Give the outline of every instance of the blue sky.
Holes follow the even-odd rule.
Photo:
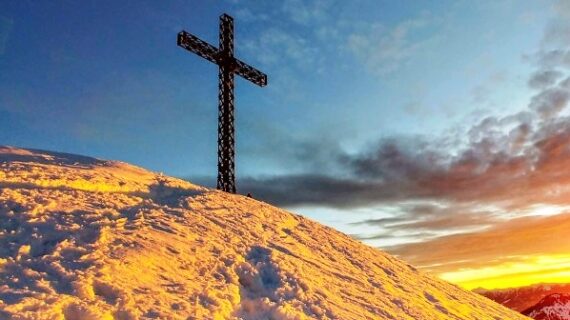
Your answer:
[[[109,159],[118,159],[172,175],[211,185],[216,173],[217,67],[176,46],[176,35],[182,28],[217,46],[218,16],[225,12],[235,17],[236,56],[268,74],[269,85],[262,89],[242,79],[237,81],[236,102],[238,192],[252,191],[258,197],[305,214],[399,254],[418,255],[411,247],[396,246],[419,241],[437,244],[445,236],[470,234],[502,227],[507,218],[562,215],[568,203],[551,198],[552,184],[532,193],[544,195],[530,204],[507,192],[517,175],[507,173],[523,155],[530,173],[540,167],[534,160],[560,156],[544,146],[566,126],[569,89],[563,81],[568,69],[568,1],[297,1],[225,1],[3,1],[0,9],[0,144],[84,154]],[[542,180],[523,180],[523,185],[542,186]]]
[[[504,100],[523,99],[527,94],[522,77],[529,67],[521,57],[536,50],[548,12],[548,3],[534,2],[527,7],[509,2],[431,1],[421,3],[384,1],[320,2],[288,1],[281,3],[192,1],[146,2],[17,2],[3,3],[0,86],[3,127],[1,138],[8,144],[86,153],[102,157],[120,159],[178,176],[210,175],[215,169],[215,149],[217,72],[215,66],[177,47],[174,40],[178,30],[185,29],[216,45],[218,15],[225,11],[236,18],[236,48],[238,56],[269,74],[270,86],[262,90],[242,80],[237,83],[238,169],[240,175],[288,172],[292,164],[281,161],[288,156],[287,147],[275,148],[273,134],[288,139],[327,139],[356,150],[381,136],[396,134],[431,133],[446,130],[481,109],[504,113]]]

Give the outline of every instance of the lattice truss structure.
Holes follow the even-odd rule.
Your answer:
[[[267,85],[267,75],[242,61],[234,57],[234,28],[233,17],[224,14],[220,16],[219,37],[219,49],[185,31],[178,33],[177,42],[178,46],[190,51],[219,66],[219,101],[218,124],[218,166],[217,189],[236,194],[235,173],[235,137],[234,114],[234,75],[238,75],[255,84],[262,87]]]

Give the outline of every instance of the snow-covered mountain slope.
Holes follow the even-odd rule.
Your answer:
[[[522,313],[536,320],[570,320],[570,294],[552,294],[545,297],[541,300],[537,304],[526,310]]]
[[[547,296],[556,293],[566,293],[570,294],[570,284],[544,284],[542,283],[529,286],[514,288],[488,290],[480,288],[473,290],[476,292],[494,301],[510,308],[511,309],[521,312],[531,307],[536,304],[542,299]]]
[[[0,319],[270,319],[478,319],[528,319],[523,316],[483,297],[430,276],[383,252],[365,245],[339,232],[310,220],[246,197],[211,190],[123,163],[42,151],[0,147]]]

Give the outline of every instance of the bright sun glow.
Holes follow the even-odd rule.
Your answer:
[[[536,256],[522,257],[520,262],[511,262],[494,265],[481,268],[469,269],[464,269],[457,271],[443,273],[439,276],[448,281],[458,284],[467,289],[472,289],[478,287],[482,287],[488,289],[518,287],[538,283],[565,283],[570,281],[570,254],[564,255]]]

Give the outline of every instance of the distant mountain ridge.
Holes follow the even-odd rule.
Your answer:
[[[473,291],[486,297],[511,309],[522,312],[536,305],[544,298],[553,294],[570,294],[570,283],[566,284],[537,284],[529,286],[514,288],[489,290],[480,288],[473,290]]]
[[[547,296],[542,299],[536,304],[528,309],[522,312],[523,314],[528,316],[536,320],[570,320],[570,294],[560,294],[556,293]]]

